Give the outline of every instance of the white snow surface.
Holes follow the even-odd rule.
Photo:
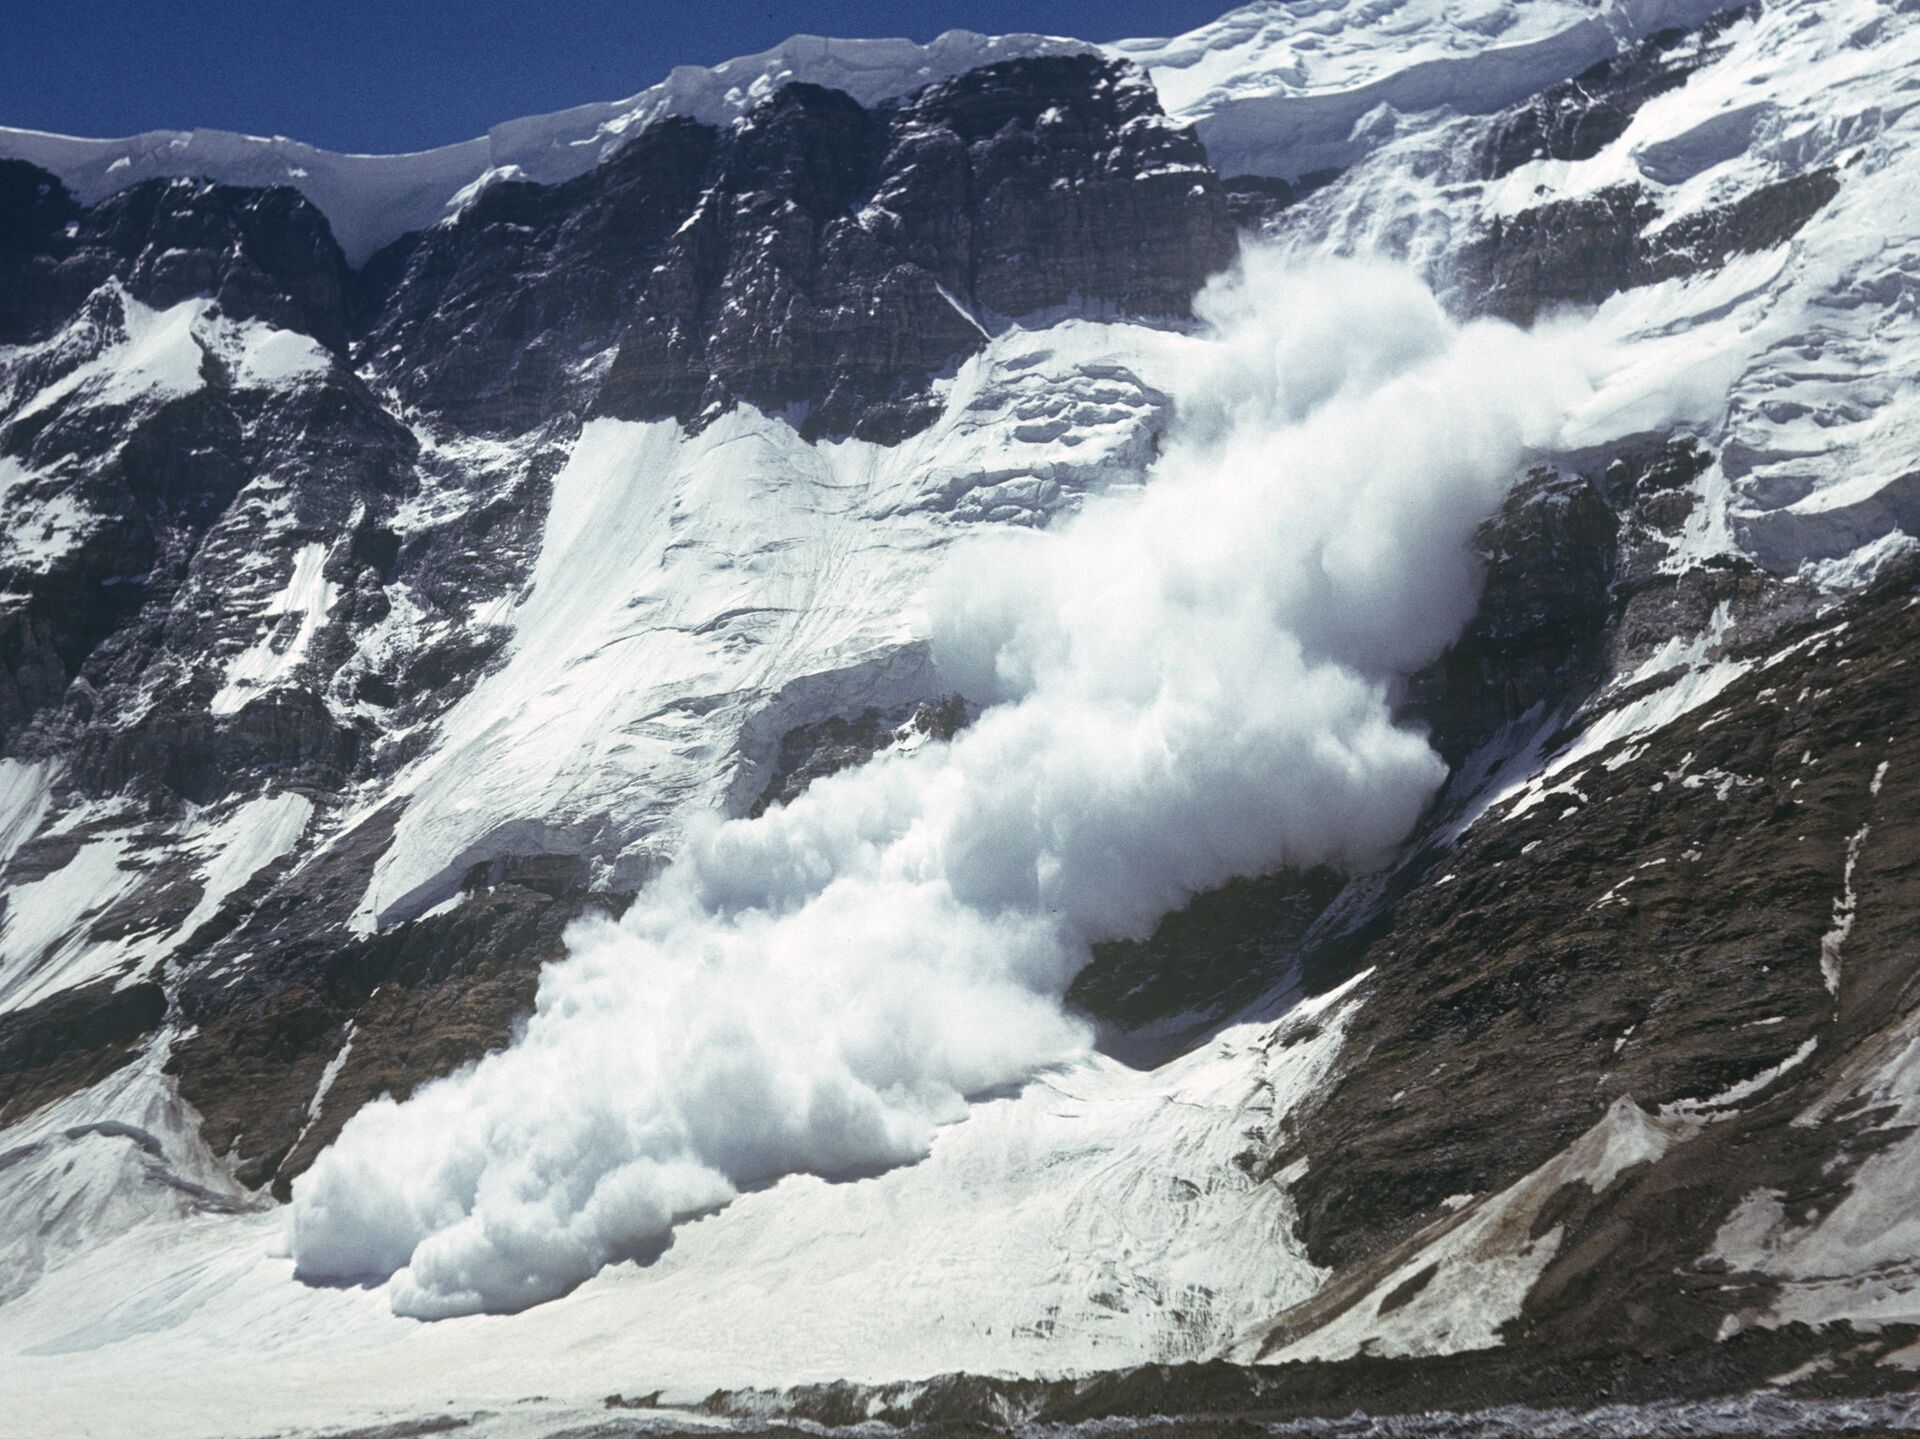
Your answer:
[[[1713,1252],[1738,1270],[1755,1270],[1779,1282],[1779,1291],[1767,1307],[1744,1317],[1744,1324],[1823,1323],[1844,1319],[1865,1325],[1920,1322],[1920,1221],[1912,1202],[1916,1183],[1920,1183],[1920,1139],[1903,1130],[1920,1120],[1920,1022],[1911,1017],[1865,1045],[1843,1066],[1829,1093],[1794,1121],[1815,1126],[1837,1111],[1873,1110],[1880,1116],[1875,1126],[1894,1135],[1861,1161],[1846,1178],[1844,1197],[1819,1214],[1803,1219],[1788,1213],[1781,1194],[1764,1187],[1747,1196],[1722,1225]]]
[[[138,871],[121,863],[129,844],[123,833],[109,833],[82,843],[65,864],[39,879],[9,888],[0,928],[0,1011],[24,1007],[55,992],[122,970],[127,950],[121,941],[95,941],[86,934],[86,925],[138,884]]]
[[[0,864],[4,863],[39,827],[52,803],[50,783],[55,767],[50,761],[0,760]]]
[[[116,280],[108,286],[119,302],[119,330],[98,335],[97,353],[39,392],[8,419],[18,421],[52,408],[74,395],[98,405],[158,404],[200,389],[203,354],[196,332],[212,302],[193,298],[159,312],[127,296]],[[92,338],[97,328],[91,315],[82,314],[64,332],[36,348],[54,351]]]
[[[1026,34],[993,37],[952,29],[929,42],[796,36],[769,50],[710,67],[684,66],[627,99],[512,120],[470,141],[403,155],[338,154],[292,140],[203,129],[151,132],[123,139],[89,139],[0,127],[0,156],[26,160],[56,174],[85,203],[152,178],[201,177],[239,186],[294,185],[326,215],[350,262],[357,266],[399,235],[436,224],[502,177],[553,183],[587,171],[650,122],[672,114],[724,125],[791,80],[839,88],[868,106],[986,64],[1025,56],[1106,52],[1149,68],[1172,117],[1197,126],[1221,172],[1292,176],[1353,161],[1392,129],[1391,115],[1452,107],[1485,114],[1607,56],[1622,39],[1703,18],[1724,0],[1313,0],[1309,3],[1258,0],[1179,38],[1123,41],[1104,47],[1066,38]]]
[[[294,555],[287,584],[264,605],[258,639],[228,663],[225,682],[209,704],[214,715],[234,714],[259,693],[270,690],[290,676],[305,657],[307,647],[324,626],[338,595],[338,586],[323,576],[328,547],[318,541],[305,543]]]
[[[1121,41],[1106,48],[1147,68],[1169,114],[1197,128],[1216,170],[1225,175],[1254,174],[1293,178],[1351,164],[1396,133],[1403,117],[1445,113],[1489,114],[1612,55],[1620,45],[1665,26],[1697,23],[1724,6],[1723,0],[1372,0],[1268,0],[1234,9],[1215,22],[1173,39]]]
[[[190,937],[201,924],[214,917],[224,901],[262,869],[291,852],[305,832],[315,810],[312,800],[301,793],[265,794],[246,801],[222,819],[192,833],[187,841],[202,862],[197,875],[203,892],[193,908],[173,933],[177,942]]]
[[[1159,917],[1226,879],[1324,863],[1365,870],[1405,836],[1445,772],[1420,735],[1393,726],[1387,685],[1435,656],[1474,611],[1479,575],[1469,542],[1533,446],[1552,446],[1612,363],[1583,327],[1456,326],[1407,274],[1348,262],[1291,270],[1258,252],[1201,297],[1199,334],[1084,325],[1073,333],[1107,357],[1081,374],[1123,401],[1139,393],[1116,359],[1180,396],[1183,411],[1142,485],[1110,486],[1046,531],[961,523],[946,481],[982,414],[1021,421],[1021,407],[979,393],[997,370],[1041,365],[1033,336],[1009,340],[959,376],[943,420],[905,446],[811,445],[752,413],[723,418],[695,439],[670,426],[596,425],[558,482],[546,538],[508,659],[447,722],[456,741],[398,788],[415,796],[388,852],[431,873],[370,915],[442,903],[478,853],[470,843],[453,860],[419,818],[504,829],[483,801],[520,806],[511,842],[553,827],[556,762],[608,789],[582,818],[603,825],[670,816],[685,840],[621,922],[577,925],[516,1045],[406,1100],[365,1107],[295,1188],[295,1257],[310,1280],[386,1277],[396,1311],[428,1317],[541,1303],[749,1185],[792,1170],[832,1176],[912,1161],[969,1094],[1016,1082],[1085,1049],[1086,1035],[1057,1002],[1094,941],[1146,937]],[[734,742],[803,685],[817,714],[851,709],[828,685],[893,683],[887,664],[923,664],[928,638],[941,683],[986,707],[960,736],[832,776],[760,818],[715,822]],[[1035,423],[1034,440],[1049,457],[1077,433]],[[696,805],[660,789],[676,775],[704,784]],[[995,458],[1021,458],[1021,422]]]
[[[1072,1372],[1138,1361],[1191,1359],[1237,1346],[1271,1313],[1308,1295],[1322,1277],[1300,1251],[1286,1188],[1245,1176],[1234,1157],[1282,1133],[1287,1115],[1325,1079],[1353,1010],[1353,983],[1274,1020],[1244,1024],[1163,1069],[1141,1073],[1099,1056],[1079,1060],[941,1130],[923,1162],[851,1184],[791,1176],[689,1226],[654,1264],[611,1267],[566,1297],[522,1314],[421,1323],[393,1317],[380,1290],[292,1284],[278,1213],[151,1222],[150,1209],[172,1203],[150,1185],[130,1213],[0,1311],[0,1396],[10,1420],[37,1435],[118,1433],[133,1424],[181,1438],[375,1423],[437,1411],[497,1411],[485,1433],[550,1432],[559,1416],[602,1416],[601,1395],[661,1390],[683,1403],[721,1385],[916,1378],[954,1370]],[[35,1133],[66,1121],[50,1113]]]
[[[587,850],[600,856],[614,883],[632,888],[677,847],[679,828],[694,812],[740,813],[758,796],[780,737],[794,722],[948,693],[928,660],[920,590],[942,551],[980,520],[1039,522],[1112,484],[1138,483],[1168,413],[1165,390],[1192,341],[1163,331],[1072,321],[1041,331],[1012,330],[958,370],[941,421],[900,446],[803,443],[789,425],[742,406],[691,438],[673,423],[590,422],[558,479],[529,590],[496,619],[514,630],[506,658],[443,720],[441,742],[392,789],[409,802],[364,904],[369,928],[410,917],[448,898],[472,863],[494,855]]]
[[[7,1128],[0,1166],[6,1176],[7,1203],[0,1206],[0,1251],[8,1261],[0,1271],[0,1316],[13,1313],[9,1301],[29,1290],[43,1273],[110,1240],[159,1220],[177,1224],[196,1211],[239,1209],[254,1204],[200,1141],[195,1117],[162,1070],[169,1050],[164,1040],[122,1069]],[[9,1425],[20,1422],[9,1391],[20,1373],[11,1357],[0,1368],[0,1394]]]
[[[222,814],[201,811],[156,832],[141,832],[128,815],[84,807],[66,820],[93,820],[90,834],[64,862],[39,879],[11,887],[0,915],[0,1013],[24,1007],[68,989],[111,976],[123,984],[149,972],[217,912],[224,900],[265,866],[289,853],[305,831],[315,807],[305,795],[285,793],[255,797]],[[87,930],[112,904],[140,888],[146,868],[134,854],[159,842],[194,861],[191,875],[201,894],[186,916],[169,927],[130,927],[113,939],[94,939]],[[24,836],[49,806],[50,765],[0,765],[0,850]]]

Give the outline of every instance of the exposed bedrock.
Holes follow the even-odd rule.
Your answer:
[[[1758,14],[1758,4],[1729,5],[1695,28],[1675,27],[1658,30],[1620,53],[1600,61],[1570,79],[1549,86],[1495,119],[1482,145],[1478,162],[1488,178],[1500,178],[1535,160],[1579,161],[1593,158],[1626,133],[1634,115],[1650,101],[1683,87],[1719,48],[1717,42],[1734,23]]]
[[[806,433],[893,441],[923,428],[935,414],[927,382],[981,347],[985,328],[1059,307],[1123,317],[1181,319],[1205,278],[1231,262],[1235,244],[1224,192],[1192,133],[1166,119],[1151,88],[1133,68],[1086,55],[1005,61],[935,85],[900,103],[868,110],[837,90],[790,83],[725,131],[680,118],[651,125],[600,169],[552,188],[504,180],[486,189],[454,220],[375,257],[360,280],[361,354],[408,399],[470,429],[514,433],[564,410],[700,423],[737,401],[796,416]]]
[[[210,296],[227,314],[309,334],[331,349],[345,351],[349,270],[324,216],[296,191],[282,187],[258,190],[187,179],[144,182],[87,207],[76,202],[57,178],[23,161],[0,159],[0,344],[39,340],[56,328],[108,279],[119,279],[140,302],[160,310],[192,296]]]
[[[664,119],[580,178],[547,187],[505,179],[478,190],[460,214],[348,271],[320,213],[292,190],[149,180],[87,207],[44,171],[0,164],[0,431],[11,530],[0,558],[0,740],[52,806],[134,803],[139,823],[126,892],[78,926],[76,943],[123,986],[55,1052],[47,1038],[89,988],[12,1017],[0,1049],[11,1112],[124,1064],[164,1020],[130,1004],[164,992],[181,1027],[168,1067],[245,1184],[286,1183],[367,1099],[412,1087],[505,1042],[573,916],[627,898],[584,850],[604,839],[561,824],[517,843],[510,826],[460,860],[406,921],[369,934],[356,913],[405,800],[354,815],[349,800],[434,750],[438,723],[500,659],[543,540],[554,479],[587,418],[669,418],[695,427],[746,401],[817,434],[900,440],[936,413],[927,386],[981,348],[991,328],[1073,314],[1175,324],[1235,249],[1224,193],[1193,134],[1168,120],[1138,70],[1086,55],[996,64],[870,109],[820,86],[787,85],[728,128]],[[918,703],[927,685],[836,670],[769,695],[744,734],[739,805],[778,800],[882,747],[913,747],[965,723],[964,706]],[[209,891],[207,833],[260,795],[302,795],[315,816],[300,847]],[[85,837],[25,847],[0,877],[16,886],[62,872]],[[50,949],[6,958],[17,969],[56,962]],[[211,891],[206,921],[176,933]]]
[[[1838,193],[1843,180],[1836,170],[1825,168],[1760,187],[1728,203],[1656,228],[1660,211],[1636,185],[1616,186],[1584,199],[1555,201],[1512,217],[1492,219],[1483,235],[1463,248],[1458,261],[1465,292],[1476,297],[1473,309],[1525,323],[1556,307],[1595,304],[1621,291],[1715,269],[1735,255],[1765,251],[1791,238]]]

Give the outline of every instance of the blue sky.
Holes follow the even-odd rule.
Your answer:
[[[197,126],[289,135],[334,149],[405,150],[464,139],[510,117],[632,94],[680,63],[709,63],[767,47],[797,30],[838,35],[905,35],[923,41],[952,26],[994,32],[1034,30],[1096,40],[1178,33],[1229,9],[1234,0],[1049,0],[835,0],[827,5],[700,0],[276,0],[0,0],[0,124],[95,136]]]

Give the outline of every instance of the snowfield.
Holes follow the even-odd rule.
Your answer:
[[[507,661],[445,718],[441,743],[397,784],[410,803],[365,902],[366,923],[382,927],[448,900],[468,866],[495,853],[578,847],[588,835],[619,883],[639,882],[678,847],[680,825],[699,811],[738,812],[758,794],[789,715],[850,712],[945,694],[927,656],[919,590],[942,552],[980,521],[1037,524],[1111,485],[1136,483],[1156,437],[1168,422],[1181,337],[1134,327],[1071,322],[1040,331],[1010,330],[950,381],[943,420],[900,446],[804,443],[788,424],[743,407],[691,438],[674,423],[592,422],[560,474],[529,593],[496,620],[514,631]]]
[[[393,1316],[380,1287],[311,1288],[291,1281],[283,1212],[179,1217],[187,1199],[103,1244],[107,1214],[78,1215],[65,1264],[0,1310],[8,1418],[26,1433],[117,1434],[140,1424],[177,1437],[331,1429],[441,1411],[507,1410],[492,1433],[525,1432],[601,1412],[602,1395],[666,1390],[668,1400],[691,1401],[722,1385],[916,1377],[954,1369],[1065,1373],[1146,1359],[1186,1360],[1245,1345],[1262,1318],[1312,1292],[1319,1272],[1297,1251],[1285,1189],[1243,1175],[1233,1158],[1282,1125],[1339,1052],[1347,990],[1295,1004],[1273,997],[1284,1018],[1242,1025],[1159,1071],[1139,1072],[1097,1056],[1069,1065],[941,1130],[926,1160],[855,1184],[792,1176],[684,1227],[657,1263],[609,1268],[565,1298],[513,1317],[481,1316],[424,1324]],[[31,1158],[34,1173],[90,1196],[121,1194],[117,1150],[146,1154],[140,1138],[112,1134],[70,1141],[64,1174]],[[165,1084],[149,1072],[128,1079],[170,1162],[193,1141],[164,1127]],[[203,1155],[190,1173],[217,1182]]]
[[[1710,207],[1774,182],[1831,168],[1841,177],[1838,193],[1790,242],[1733,260],[1709,277],[1671,279],[1622,293],[1603,304],[1598,321],[1631,346],[1646,370],[1640,392],[1664,406],[1678,391],[1701,436],[1723,451],[1721,463],[1699,482],[1707,503],[1670,563],[1677,568],[1714,553],[1743,553],[1776,573],[1806,572],[1844,586],[1860,578],[1850,558],[1920,526],[1912,457],[1920,419],[1920,328],[1914,290],[1920,259],[1920,211],[1910,182],[1920,124],[1911,96],[1920,82],[1920,24],[1872,0],[1776,0],[1721,35],[1713,60],[1681,86],[1639,108],[1622,134],[1589,160],[1536,160],[1488,183],[1466,173],[1476,125],[1444,109],[1405,124],[1336,186],[1309,198],[1289,222],[1286,242],[1300,251],[1403,255],[1444,290],[1471,222],[1636,183],[1658,207],[1646,233],[1656,236]]]

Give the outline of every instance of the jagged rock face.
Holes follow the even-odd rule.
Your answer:
[[[788,731],[783,737],[771,777],[748,813],[756,815],[775,805],[789,803],[820,778],[867,762],[878,754],[893,750],[911,750],[926,742],[948,740],[966,726],[970,717],[967,702],[958,695],[936,702],[922,701],[885,711],[873,707],[854,718],[833,717]]]
[[[1068,989],[1068,1003],[1112,1029],[1109,1047],[1138,1063],[1177,1053],[1208,1027],[1289,985],[1304,940],[1345,886],[1345,877],[1324,866],[1307,871],[1238,880],[1195,898],[1187,907],[1163,920],[1149,940],[1102,943]]]
[[[1653,228],[1660,213],[1636,185],[1617,185],[1587,199],[1558,201],[1494,222],[1459,254],[1459,284],[1478,297],[1477,310],[1525,323],[1556,307],[1596,304],[1619,292],[1717,268],[1735,255],[1761,253],[1791,238],[1838,193],[1842,182],[1838,172],[1827,168],[1780,181],[1747,194],[1732,203],[1685,218],[1664,228]]]
[[[386,1093],[402,1099],[421,1083],[454,1070],[505,1044],[533,1005],[540,965],[565,957],[562,931],[590,907],[573,876],[562,875],[547,893],[521,882],[475,883],[472,899],[452,914],[416,922],[367,939],[314,943],[286,904],[255,918],[248,938],[271,940],[276,928],[288,971],[235,997],[208,986],[183,994],[183,1009],[204,1028],[170,1060],[170,1071],[203,1117],[203,1133],[218,1152],[230,1152],[238,1178],[250,1186],[270,1185],[279,1197],[360,1107]]]
[[[1625,1095],[1644,1108],[1692,1105],[1717,1117],[1622,1189],[1572,1203],[1554,1220],[1580,1236],[1547,1267],[1508,1336],[1576,1353],[1600,1336],[1651,1352],[1704,1342],[1779,1296],[1780,1281],[1715,1255],[1717,1234],[1749,1193],[1778,1190],[1797,1223],[1815,1227],[1847,1191],[1840,1178],[1903,1133],[1896,1110],[1861,1102],[1812,1127],[1796,1117],[1823,1094],[1844,1091],[1859,1061],[1910,1022],[1916,948],[1911,779],[1920,742],[1908,701],[1910,657],[1920,620],[1907,583],[1893,583],[1846,615],[1813,622],[1789,658],[1741,677],[1687,722],[1595,753],[1483,816],[1396,907],[1383,933],[1338,962],[1377,967],[1377,998],[1365,1008],[1341,1071],[1272,1162],[1308,1161],[1298,1185],[1304,1238],[1323,1263],[1357,1267],[1387,1253],[1459,1199],[1500,1190],[1560,1151]]]
[[[311,335],[332,350],[345,350],[349,270],[323,215],[291,189],[252,190],[189,180],[151,181],[113,195],[92,208],[79,205],[56,178],[19,160],[0,160],[0,343],[18,343],[43,337],[62,323],[110,277],[119,279],[136,299],[158,310],[195,296],[211,296],[231,318],[258,320]]]
[[[214,305],[172,293],[209,280],[206,251],[171,251],[162,265],[141,250],[97,289],[57,335],[18,349],[6,380],[18,404],[0,423],[0,464],[6,464],[12,529],[0,560],[8,600],[0,609],[0,727],[18,753],[82,752],[75,779],[95,794],[149,784],[200,800],[327,750],[325,770],[338,779],[352,767],[331,719],[264,713],[227,723],[203,712],[231,650],[246,648],[234,601],[269,582],[255,560],[263,517],[285,515],[291,522],[277,541],[296,547],[314,537],[371,531],[408,482],[417,444],[354,376],[328,362],[309,332],[251,330],[286,336],[312,367],[295,387],[269,388],[237,358],[189,331],[230,333],[234,312],[292,314],[301,308],[299,272],[278,292],[247,291],[264,273],[246,265],[247,245],[221,230],[231,213],[264,227],[275,205],[206,186],[195,222],[214,226],[227,272]],[[152,187],[123,196],[129,209],[192,201],[193,187]],[[331,567],[329,582],[351,588],[368,568],[349,543]],[[158,392],[114,378],[143,364],[164,373]],[[294,197],[281,196],[301,229],[319,220]],[[137,709],[151,732],[144,741],[118,725]],[[235,751],[223,756],[214,732],[237,727]],[[316,260],[323,280],[339,259],[323,247]],[[136,297],[136,286],[169,308],[159,312]],[[44,713],[43,734],[20,733]]]
[[[448,845],[386,911],[374,893],[443,758],[465,697],[545,644],[556,654],[510,702],[586,704],[562,627],[516,630],[554,528],[634,524],[577,553],[588,581],[627,608],[599,649],[670,630],[699,657],[657,709],[600,712],[600,762],[654,744],[733,778],[708,790],[663,783],[633,803],[759,813],[838,770],[949,737],[971,717],[912,644],[826,659],[828,640],[758,625],[733,580],[833,523],[841,545],[911,512],[927,523],[830,556],[772,602],[837,622],[863,572],[966,526],[1043,523],[1152,464],[1173,403],[1124,365],[1036,348],[943,412],[995,331],[1044,333],[1061,314],[1178,323],[1233,249],[1233,222],[1300,235],[1351,200],[1352,234],[1397,234],[1366,170],[1222,182],[1134,70],[1089,56],[1000,63],[874,106],[808,83],[785,84],[728,126],[658,118],[588,173],[552,186],[502,178],[349,274],[320,214],[290,190],[153,182],[83,207],[44,171],[0,161],[0,754],[0,938],[43,886],[92,884],[67,931],[21,958],[0,945],[0,1125],[150,1061],[237,1182],[281,1197],[358,1108],[417,1087],[509,1042],[573,921],[627,905],[647,870],[614,863],[654,835],[529,812]],[[1870,592],[1722,543],[1726,487],[1792,450],[1659,432],[1531,470],[1480,536],[1487,584],[1469,630],[1396,697],[1455,775],[1386,872],[1262,875],[1201,895],[1144,942],[1101,944],[1067,997],[1128,1065],[1189,1056],[1218,1027],[1350,983],[1335,1019],[1252,1038],[1249,1053],[1339,1037],[1305,1104],[1275,1110],[1264,1070],[1242,1069],[1210,1099],[1237,1130],[1214,1181],[1276,1193],[1325,1288],[1272,1319],[1269,1359],[1342,1325],[1389,1330],[1461,1282],[1446,1246],[1491,1214],[1514,1242],[1485,1268],[1537,1263],[1481,1358],[1359,1356],[1289,1368],[1295,1412],[1346,1414],[1355,1387],[1414,1409],[1478,1399],[1751,1387],[1841,1353],[1820,1382],[1865,1387],[1916,1330],[1825,1337],[1774,1323],[1845,1316],[1820,1246],[1839,1244],[1845,1284],[1920,1287],[1908,1256],[1867,1255],[1852,1197],[1898,1211],[1920,1089],[1890,1070],[1915,1030],[1914,574],[1893,566]],[[1635,151],[1643,183],[1549,186],[1551,169],[1594,161],[1716,63],[1752,9],[1630,49],[1496,116],[1435,121],[1454,152],[1410,163],[1407,189],[1456,207],[1428,269],[1457,312],[1527,320],[1779,249],[1846,210],[1874,169],[1806,139],[1820,163],[1740,176],[1670,222],[1676,185],[1727,136]],[[665,442],[581,473],[575,460],[639,422],[772,455],[745,504],[792,507],[740,554],[738,509],[701,505],[703,476],[627,486],[675,463]],[[1220,1367],[1026,1392],[1049,1420],[1218,1407],[1278,1413],[1264,1372]],[[946,450],[866,509],[862,475],[792,466],[794,436]],[[1833,396],[1751,385],[1769,416],[1811,405],[1835,435],[1876,412],[1836,327]],[[1005,1419],[1004,1390],[958,1379],[898,1401],[911,1421]],[[1902,323],[1905,279],[1867,260],[1847,300]],[[807,651],[795,669],[740,681],[713,656],[772,647]],[[673,564],[713,587],[663,620],[649,583]],[[803,1395],[801,1416],[838,1424],[873,1416],[869,1393]],[[1598,1144],[1629,1151],[1604,1181],[1570,1163]],[[1142,1290],[1129,1301],[1176,1314],[1207,1296]],[[611,563],[664,537],[658,571]],[[645,687],[648,664],[629,661],[608,687]]]
[[[166,993],[158,983],[144,981],[120,988],[107,981],[67,990],[29,1007],[0,1016],[0,1124],[9,1123],[114,1071],[134,1057],[139,1043],[158,1029],[167,1009]]]
[[[1758,651],[1808,612],[1802,589],[1761,575],[1751,563],[1729,556],[1699,567],[1672,568],[1674,541],[1698,505],[1697,483],[1714,459],[1692,439],[1635,447],[1588,472],[1541,466],[1516,485],[1477,539],[1488,573],[1479,609],[1466,631],[1432,666],[1410,678],[1403,701],[1403,719],[1427,727],[1437,751],[1455,767],[1523,720],[1573,716],[1608,678],[1633,671],[1676,635],[1707,631],[1717,606],[1737,604],[1750,629],[1741,642]]]
[[[1484,527],[1480,544],[1489,569],[1481,606],[1466,634],[1408,687],[1406,715],[1431,727],[1436,749],[1455,765],[1535,707],[1556,705],[1583,696],[1605,676],[1605,649],[1619,520],[1596,484],[1586,476],[1538,468],[1513,490],[1496,519]]]
[[[1506,215],[1495,215],[1454,257],[1452,279],[1466,308],[1526,324],[1554,308],[1594,305],[1622,291],[1716,269],[1736,255],[1759,253],[1786,242],[1837,195],[1842,179],[1831,166],[1786,176],[1663,226],[1661,208],[1645,186],[1627,181],[1577,199],[1553,200]],[[1593,159],[1623,137],[1642,106],[1682,88],[1722,52],[1724,35],[1735,23],[1756,17],[1758,6],[1731,7],[1695,30],[1662,30],[1621,54],[1497,117],[1479,141],[1472,164],[1475,179],[1499,180],[1536,161],[1576,162]],[[1696,157],[1668,174],[1656,148],[1639,158],[1649,179],[1682,179],[1701,163]]]
[[[456,218],[438,228],[403,239],[374,257],[356,280],[359,351],[413,404],[433,409],[458,425],[510,432],[531,428],[572,407],[583,412],[593,387],[578,369],[614,343],[635,310],[665,244],[698,203],[719,137],[711,128],[675,118],[649,127],[605,164],[571,182],[549,187],[508,180],[486,187]]]
[[[1734,23],[1758,13],[1758,4],[1730,6],[1696,29],[1670,28],[1657,31],[1621,54],[1602,61],[1564,83],[1547,87],[1526,103],[1497,118],[1481,145],[1480,165],[1488,178],[1501,178],[1533,160],[1577,161],[1593,158],[1624,134],[1641,105],[1681,87],[1704,65],[1715,41]]]
[[[897,441],[932,419],[926,383],[982,345],[982,320],[1024,317],[1070,303],[1123,316],[1182,318],[1204,278],[1229,264],[1235,246],[1224,194],[1193,135],[1166,120],[1149,85],[1126,67],[1084,56],[1008,61],[932,86],[900,105],[870,112],[837,91],[791,83],[726,131],[675,118],[649,127],[597,171],[557,187],[501,182],[482,192],[455,220],[374,259],[361,283],[362,353],[410,401],[472,429],[512,432],[544,423],[559,411],[696,422],[738,401],[804,416],[804,432]]]
[[[377,606],[377,573],[362,545],[409,482],[417,443],[349,372],[320,369],[291,391],[267,390],[235,375],[221,357],[181,334],[177,394],[116,397],[110,385],[39,389],[51,402],[30,403],[0,423],[0,459],[16,471],[8,498],[18,523],[0,563],[9,599],[0,612],[0,718],[17,753],[70,755],[74,782],[95,795],[148,788],[201,802],[271,774],[339,784],[353,770],[359,738],[312,693],[265,695],[247,705],[208,708],[230,663],[256,637],[237,601],[266,598],[285,580],[256,561],[262,520],[281,517],[280,553],[347,535],[324,581],[350,593],[339,618]],[[155,316],[126,290],[102,289],[67,329],[69,377],[85,378],[86,366],[140,349]],[[184,329],[185,300],[162,313]]]

